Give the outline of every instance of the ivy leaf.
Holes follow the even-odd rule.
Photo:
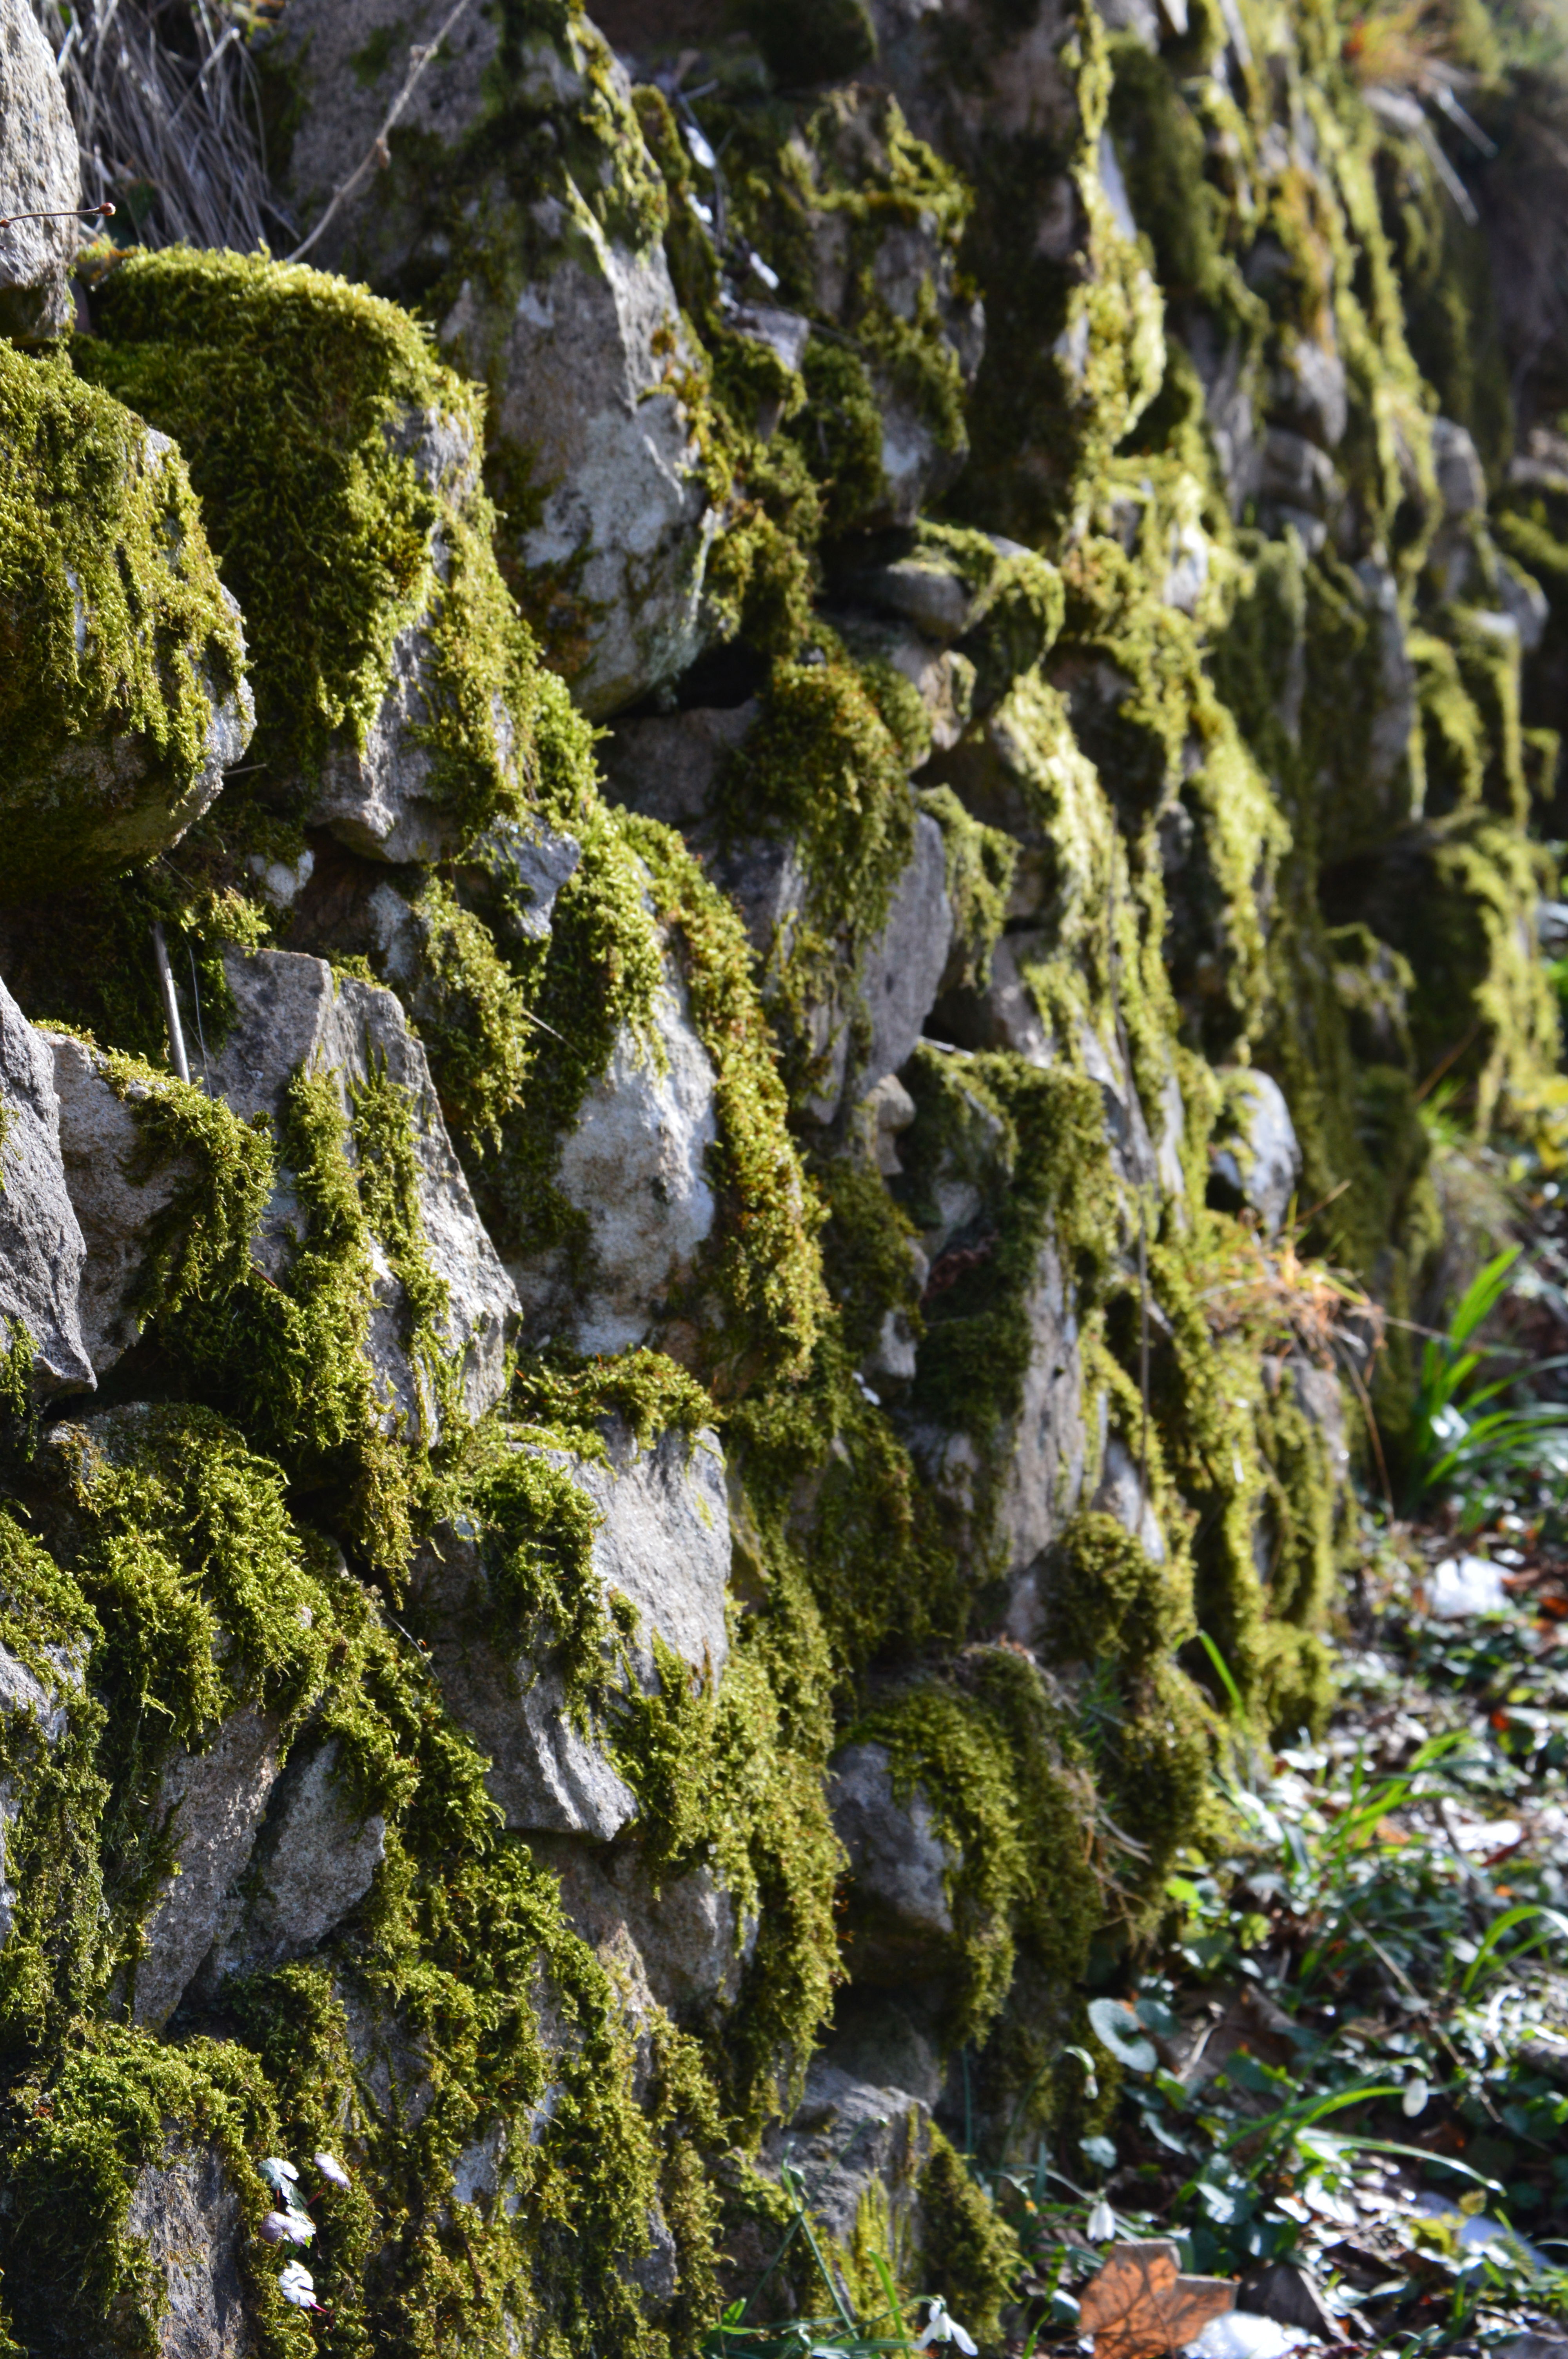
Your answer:
[[[1092,2030],[1104,2047],[1128,2070],[1139,2073],[1151,2073],[1158,2067],[1158,2056],[1151,2041],[1144,2035],[1138,2013],[1125,2001],[1103,1998],[1089,2002],[1087,2012]]]

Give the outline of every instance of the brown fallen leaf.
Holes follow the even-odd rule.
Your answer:
[[[1164,2239],[1116,2245],[1081,2298],[1078,2330],[1094,2337],[1095,2359],[1165,2359],[1198,2336],[1209,2321],[1234,2309],[1237,2287],[1228,2280],[1180,2275],[1177,2245]]]

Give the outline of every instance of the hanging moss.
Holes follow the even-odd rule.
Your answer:
[[[913,850],[915,806],[897,745],[850,665],[834,647],[815,660],[775,666],[758,723],[727,765],[718,799],[720,824],[734,836],[763,830],[789,834],[811,890],[810,914],[824,932],[846,927],[857,941],[868,937],[885,921],[893,888]]]
[[[5,343],[0,351],[0,628],[6,652],[0,694],[0,805],[8,826],[5,898],[16,899],[145,859],[178,840],[220,782],[204,780],[214,707],[237,696],[244,670],[244,648],[182,455],[149,442],[141,420],[99,388],[78,381],[63,357],[26,358]]]
[[[1066,1980],[1080,1970],[1105,1901],[1096,1877],[1083,1873],[1095,1801],[1080,1753],[1028,1658],[1000,1649],[971,1648],[960,1657],[952,1680],[924,1683],[872,1710],[850,1727],[850,1742],[876,1742],[887,1750],[894,1796],[906,1808],[918,1789],[952,1863],[945,1877],[957,1973],[946,2028],[954,2045],[982,2038],[1007,1999],[1021,1946],[1047,1972]]]
[[[258,701],[254,794],[286,818],[302,817],[335,743],[362,753],[392,676],[394,640],[417,625],[427,650],[424,715],[411,732],[431,758],[421,795],[448,816],[454,840],[463,841],[516,802],[529,766],[534,658],[491,556],[492,512],[471,475],[454,471],[444,500],[421,472],[415,452],[429,419],[481,445],[481,395],[438,364],[416,322],[392,305],[315,270],[254,257],[177,248],[118,258],[95,287],[95,337],[77,344],[78,364],[181,444],[221,564],[243,608]]]

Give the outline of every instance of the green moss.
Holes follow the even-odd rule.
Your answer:
[[[0,345],[0,627],[6,651],[0,697],[0,797],[8,832],[5,898],[19,898],[147,858],[174,842],[199,808],[212,707],[237,691],[245,666],[240,629],[227,605],[186,465],[178,452],[148,453],[141,420],[97,387],[78,381],[62,357],[32,360]],[[116,771],[113,794],[99,779],[106,763]],[[140,766],[146,783],[126,788]]]
[[[251,1243],[271,1194],[276,1169],[264,1121],[239,1121],[226,1103],[120,1051],[93,1060],[116,1094],[134,1109],[138,1146],[125,1175],[135,1185],[171,1164],[182,1171],[177,1190],[150,1225],[135,1310],[145,1319],[162,1312],[176,1313],[186,1302],[220,1305],[249,1274]]]
[[[822,1241],[824,1273],[829,1293],[839,1309],[839,1332],[851,1362],[862,1364],[875,1350],[889,1315],[900,1317],[917,1341],[922,1332],[918,1308],[920,1289],[910,1251],[915,1230],[877,1173],[847,1158],[824,1158],[817,1173],[829,1212]]]
[[[628,830],[645,864],[654,905],[678,947],[694,1025],[713,1063],[718,1137],[708,1158],[708,1173],[719,1201],[719,1217],[697,1284],[705,1305],[695,1359],[720,1394],[732,1393],[766,1375],[791,1377],[804,1372],[825,1318],[826,1307],[816,1236],[820,1213],[787,1130],[785,1097],[752,973],[750,949],[740,919],[674,833],[653,821],[628,820]]]
[[[220,561],[242,605],[257,695],[256,796],[289,819],[304,814],[334,747],[362,753],[386,691],[397,634],[419,625],[426,643],[425,714],[411,733],[431,759],[421,791],[461,841],[515,803],[529,766],[534,657],[496,571],[490,544],[493,513],[473,483],[452,477],[444,500],[419,469],[415,443],[427,416],[480,442],[481,397],[436,362],[422,330],[393,306],[317,271],[254,257],[174,249],[120,259],[95,288],[95,338],[78,346],[79,364],[181,444]]]
[[[1106,1901],[1098,1881],[1082,1872],[1095,1801],[1082,1756],[1036,1669],[1026,1657],[1000,1648],[971,1647],[960,1656],[946,1680],[927,1680],[869,1712],[850,1727],[850,1742],[870,1741],[886,1747],[895,1799],[907,1807],[918,1788],[951,1861],[944,1879],[953,1922],[953,1982],[946,2029],[954,2045],[983,2038],[1008,1997],[1020,1949],[1047,1973],[1065,1981],[1080,1971]]]
[[[1001,1052],[955,1061],[923,1047],[905,1075],[917,1108],[917,1121],[901,1151],[907,1176],[902,1192],[918,1221],[922,1193],[935,1183],[952,1140],[962,1169],[967,1135],[979,1147],[995,1184],[999,1146],[1012,1167],[1006,1193],[989,1194],[985,1208],[989,1234],[983,1255],[930,1304],[914,1398],[917,1409],[973,1436],[986,1459],[1005,1449],[1009,1423],[1017,1414],[1033,1342],[1027,1305],[1044,1244],[1055,1246],[1069,1291],[1092,1299],[1113,1245],[1116,1199],[1106,1145],[1102,1100],[1095,1084],[1061,1071],[1044,1071]]]
[[[132,2196],[141,2171],[189,2156],[200,2163],[211,2142],[248,2215],[258,2220],[268,2201],[255,2158],[273,2148],[275,2114],[268,2089],[253,2059],[231,2044],[199,2039],[177,2049],[126,2026],[101,2025],[85,2031],[55,2070],[33,2073],[17,2087],[5,2141],[9,2204],[0,2226],[0,2262],[10,2323],[29,2353],[99,2347],[111,2327],[124,2349],[154,2350],[167,2296],[162,2272],[148,2262],[145,2241],[128,2231]],[[287,2310],[269,2273],[253,2263],[250,2238],[241,2237],[242,2282],[265,2359],[308,2349],[308,2329]]]
[[[858,943],[884,923],[894,886],[913,849],[915,807],[899,747],[853,669],[835,648],[816,659],[774,666],[757,723],[726,766],[718,804],[721,825],[734,837],[763,831],[789,835],[807,881],[810,919],[826,933],[848,927]]]
[[[80,1675],[102,1630],[79,1585],[9,1512],[0,1511],[0,1627],[5,1647],[51,1696],[71,1700],[69,1722],[50,1745],[28,1712],[8,1714],[0,1734],[0,1755],[9,1798],[4,1859],[13,1921],[0,1961],[0,2046],[13,2063],[77,2013],[103,1979],[103,1888],[95,1837],[109,1795],[96,1758],[103,1708],[82,1690]]]
[[[1109,1516],[1090,1512],[1075,1516],[1058,1545],[1061,1570],[1050,1587],[1051,1645],[1055,1658],[1087,1662],[1113,1654],[1131,1668],[1143,1669],[1160,1653],[1173,1651],[1188,1636],[1188,1606],[1170,1571],[1153,1563],[1138,1538]]]
[[[923,2260],[926,2284],[947,2302],[950,2311],[985,2348],[1001,2343],[1001,2310],[1022,2264],[1017,2238],[940,2129],[933,2129],[931,2151],[919,2178]]]

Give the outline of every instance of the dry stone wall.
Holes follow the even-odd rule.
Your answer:
[[[1323,1631],[1370,1463],[1364,1402],[1397,1474],[1411,1378],[1405,1338],[1454,1274],[1424,1100],[1445,1080],[1438,1157],[1558,1120],[1555,869],[1568,623],[1568,375],[1557,317],[1487,258],[1521,237],[1512,170],[1543,169],[1517,69],[1467,16],[1435,51],[1498,147],[1437,166],[1420,90],[1371,73],[1326,5],[847,4],[288,1],[244,20],[277,206],[300,258],[0,233],[0,2332],[25,2354],[579,2353],[676,2359],[764,2276],[775,2313],[880,2300],[879,2259],[999,2346],[1013,2245],[955,2140],[993,2166],[1091,2134],[1085,1997],[1149,1936],[1230,1743],[1316,1726],[1329,1702]],[[81,186],[67,98],[30,0],[0,0],[0,209],[67,209]],[[273,2158],[326,2155],[311,2245],[285,2269]],[[791,2157],[817,2225],[782,2259]]]

